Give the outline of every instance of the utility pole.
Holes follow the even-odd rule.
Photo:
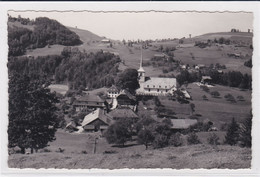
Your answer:
[[[97,141],[98,138],[95,138],[94,143],[93,153],[95,154],[96,153],[96,149]]]

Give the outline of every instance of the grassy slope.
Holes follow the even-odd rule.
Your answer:
[[[196,104],[195,105],[195,110],[194,114],[201,114],[200,120],[204,120],[207,119],[215,123],[214,125],[221,129],[221,125],[225,123],[229,123],[233,117],[238,121],[241,121],[248,116],[251,108],[251,91],[242,91],[236,88],[227,87],[218,85],[212,88],[210,88],[210,92],[217,91],[220,93],[220,98],[213,98],[210,94],[205,92],[201,89],[194,83],[187,86],[187,91],[190,92],[193,100],[189,102]],[[166,98],[161,98],[161,103],[167,107],[175,112],[177,117],[182,118],[189,118],[191,111],[189,104],[181,104],[176,101],[171,101]],[[224,97],[228,93],[232,94],[237,101],[237,96],[243,96],[245,99],[245,101],[238,101],[235,103],[228,102]],[[202,95],[207,95],[208,101],[203,100]]]
[[[179,48],[174,52],[176,60],[180,60],[184,63],[189,65],[202,64],[208,65],[218,63],[226,65],[227,71],[232,70],[240,71],[243,73],[251,73],[251,69],[243,65],[245,61],[249,59],[252,54],[252,50],[247,47],[234,47],[233,45],[227,46],[224,45],[223,47],[213,46],[209,48],[201,49],[199,47],[183,48]],[[138,69],[140,60],[140,51],[138,45],[130,48],[117,41],[113,41],[113,48],[108,47],[100,42],[102,37],[98,36],[91,32],[84,30],[68,27],[71,30],[78,34],[83,42],[83,45],[77,46],[81,51],[85,50],[87,52],[95,52],[98,50],[105,50],[118,53],[123,62],[118,69],[123,70],[128,67]],[[230,38],[233,40],[241,41],[245,41],[249,43],[252,41],[252,33],[234,33],[224,32],[222,33],[211,33],[199,36],[189,39],[184,39],[185,44],[193,43],[196,41],[204,41],[208,39],[220,38],[221,37]],[[35,49],[36,50],[27,51],[27,55],[35,56],[54,55],[59,55],[65,46],[59,45],[53,45],[53,46]],[[174,47],[178,45],[178,40],[173,40],[175,41],[157,42],[152,43],[153,47],[150,48],[143,51],[143,55],[144,61],[149,61],[152,56],[156,53],[161,53],[154,50],[161,45],[169,47]],[[161,68],[154,68],[151,66],[145,68],[147,76],[157,76],[162,73]],[[229,53],[242,53],[240,54],[247,57],[237,59],[228,57],[227,54]],[[16,23],[9,23],[10,26],[20,26],[24,27],[33,28],[33,26],[23,25]],[[195,59],[193,60],[191,56],[191,52]]]
[[[12,168],[87,168],[106,168],[110,169],[127,168],[172,168],[176,169],[191,168],[193,169],[198,168],[230,168],[234,169],[241,168],[249,168],[251,159],[251,150],[247,148],[242,148],[235,146],[230,146],[220,145],[215,147],[205,144],[177,147],[169,147],[161,149],[148,149],[147,151],[143,145],[136,145],[135,142],[130,142],[127,148],[114,147],[106,143],[105,139],[102,138],[98,140],[97,153],[93,155],[93,135],[85,134],[76,135],[63,132],[58,132],[56,141],[51,143],[48,148],[52,152],[44,152],[27,155],[17,154],[12,154],[9,158],[8,165]],[[102,154],[106,150],[112,150],[118,152],[113,154]],[[66,150],[62,153],[55,152],[60,147]],[[87,154],[81,153],[86,150]]]

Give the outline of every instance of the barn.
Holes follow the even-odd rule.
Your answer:
[[[82,124],[83,129],[88,132],[93,132],[100,131],[102,132],[107,129],[109,125],[111,125],[113,121],[112,120],[109,116],[107,116],[104,110],[99,108],[98,109],[92,112],[85,116],[83,121]]]

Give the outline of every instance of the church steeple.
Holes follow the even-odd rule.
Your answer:
[[[145,80],[145,72],[142,66],[143,58],[142,49],[142,45],[141,48],[141,55],[140,64],[140,68],[138,70],[139,82],[144,82]]]

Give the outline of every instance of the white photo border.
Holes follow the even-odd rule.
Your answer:
[[[177,1],[179,2],[0,2],[1,11],[0,12],[0,50],[0,69],[1,73],[0,75],[1,89],[0,93],[1,103],[1,154],[1,176],[33,176],[37,175],[44,176],[84,176],[156,176],[231,176],[241,177],[248,176],[260,176],[260,138],[257,136],[260,129],[260,119],[258,119],[258,115],[260,115],[259,103],[260,93],[260,48],[259,44],[260,24],[260,2],[204,2],[183,2]],[[186,169],[182,170],[166,169],[122,169],[118,170],[88,169],[77,169],[73,170],[63,169],[16,169],[8,168],[7,163],[8,156],[7,145],[8,106],[8,85],[7,62],[8,47],[7,42],[7,13],[9,10],[22,11],[32,10],[37,11],[106,11],[115,12],[136,11],[140,12],[147,11],[165,11],[170,12],[175,11],[218,12],[252,12],[254,16],[254,30],[253,47],[254,45],[252,75],[253,79],[252,104],[253,117],[252,138],[253,143],[252,150],[252,160],[250,169],[241,169],[237,170],[223,169],[198,169],[194,170]]]

